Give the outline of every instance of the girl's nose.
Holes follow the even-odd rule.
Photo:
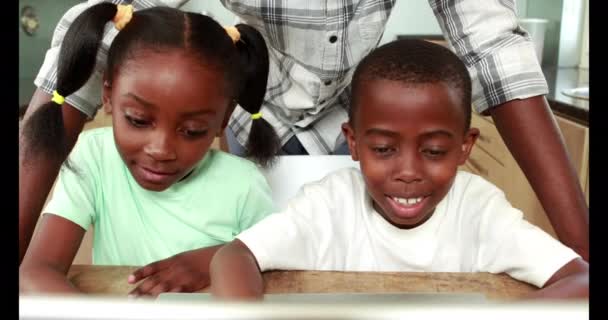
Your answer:
[[[144,148],[144,152],[155,160],[158,161],[171,161],[177,159],[177,155],[175,149],[174,143],[171,138],[168,134],[156,134],[152,136],[151,140]]]

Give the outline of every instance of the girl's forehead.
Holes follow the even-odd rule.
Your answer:
[[[160,59],[165,60],[187,60],[191,63],[197,65],[202,65],[205,60],[200,54],[196,54],[190,50],[187,50],[183,48],[174,48],[166,47],[158,48],[152,47],[138,46],[133,48],[124,56],[123,65],[132,64],[145,64],[156,63],[156,60]]]
[[[224,74],[219,68],[211,68],[192,55],[184,55],[182,51],[174,51],[154,53],[148,52],[128,61],[116,70],[112,80],[112,91],[119,95],[132,94],[139,96],[145,100],[158,105],[175,106],[179,104],[189,108],[204,105],[223,105],[231,100],[226,90]]]
[[[132,52],[119,64],[114,64],[114,70],[109,70],[114,77],[121,75],[125,75],[134,72],[152,72],[156,70],[170,70],[181,67],[187,69],[191,73],[195,74],[200,72],[204,72],[208,74],[214,74],[218,77],[225,77],[226,71],[221,68],[218,62],[193,53],[182,48],[166,49],[158,50],[140,49]]]

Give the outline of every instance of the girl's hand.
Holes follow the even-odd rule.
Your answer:
[[[147,295],[155,297],[162,292],[194,292],[203,289],[209,285],[209,263],[212,257],[220,246],[215,246],[184,252],[173,256],[147,265],[136,270],[128,277],[128,283],[133,284],[142,281],[139,285],[129,293],[129,296],[135,297]]]

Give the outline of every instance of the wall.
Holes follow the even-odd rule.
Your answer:
[[[582,39],[581,53],[580,54],[581,56],[579,66],[580,68],[589,69],[589,1],[585,0],[585,10],[584,27]]]
[[[398,0],[387,24],[385,33],[380,43],[385,43],[396,39],[396,35],[443,35],[439,25],[427,0]],[[528,0],[517,1],[516,4],[518,15],[525,16]]]
[[[528,0],[526,8],[526,16],[530,18],[540,18],[549,20],[546,28],[543,54],[543,58],[542,60],[544,65],[553,65],[557,64],[560,33],[560,28],[563,0]]]
[[[220,1],[209,1],[191,0],[180,8],[185,11],[203,13],[210,16],[216,20],[222,25],[226,26],[235,24],[237,19],[235,15],[223,6]]]
[[[395,40],[397,35],[441,35],[442,32],[430,6],[427,0],[411,0],[405,1],[401,0],[397,1],[387,24],[385,32],[381,40],[381,44]]]
[[[563,67],[577,67],[580,62],[580,56],[584,27],[585,2],[582,0],[527,0],[526,11],[527,17],[548,19],[550,21],[546,31],[543,55],[543,65],[549,65]]]
[[[57,23],[63,14],[71,7],[82,1],[74,0],[19,0],[19,15],[21,14],[21,10],[24,6],[29,5],[35,9],[39,22],[39,26],[34,35],[30,36],[25,33],[21,27],[21,23],[19,18],[19,105],[28,103],[35,89],[33,81],[41,66],[47,49],[49,48],[53,32]]]

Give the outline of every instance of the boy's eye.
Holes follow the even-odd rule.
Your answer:
[[[129,115],[125,115],[125,117],[129,123],[135,127],[140,128],[141,128],[145,127],[149,125],[149,121],[131,116]]]
[[[444,156],[447,152],[446,150],[438,149],[423,149],[422,152],[425,155],[430,158],[438,158]]]
[[[380,155],[387,155],[395,151],[395,149],[391,147],[387,146],[375,146],[377,147],[372,147],[372,151],[377,154]]]

